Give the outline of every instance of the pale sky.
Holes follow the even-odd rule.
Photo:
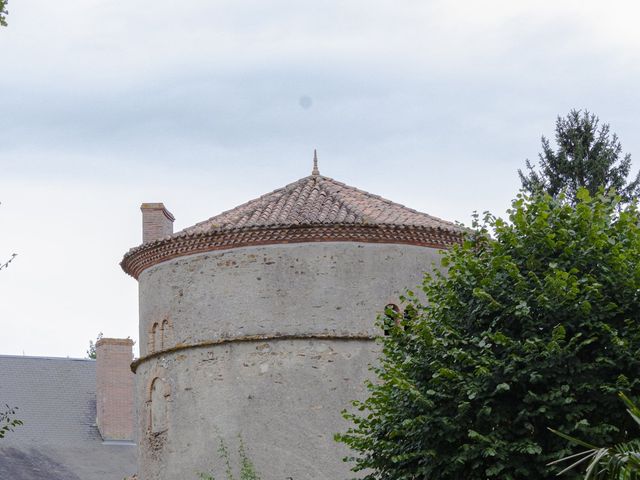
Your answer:
[[[137,282],[123,273],[118,264],[125,252],[141,242],[140,202],[163,202],[175,216],[178,230],[310,174],[313,149],[317,147],[322,174],[444,219],[468,222],[473,210],[503,214],[519,187],[517,172],[527,158],[536,160],[542,134],[552,137],[556,115],[585,107],[607,122],[640,167],[640,28],[640,4],[636,1],[325,0],[193,0],[177,3],[164,0],[121,2],[102,0],[10,0],[8,26],[0,31],[0,263],[16,251],[18,258],[0,274],[0,354],[84,357],[90,339],[98,335],[137,338]]]

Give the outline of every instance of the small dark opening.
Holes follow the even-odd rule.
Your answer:
[[[385,306],[384,317],[384,335],[387,336],[389,335],[394,324],[397,326],[401,323],[398,315],[400,311],[399,307],[395,304],[388,304]]]

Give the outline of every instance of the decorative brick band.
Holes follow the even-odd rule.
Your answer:
[[[314,225],[296,225],[238,228],[175,236],[144,244],[129,251],[124,257],[120,265],[126,273],[137,279],[143,271],[157,264],[174,258],[212,251],[251,246],[298,243],[327,242],[349,242],[372,243],[403,244],[444,249],[462,241],[462,230],[458,231],[418,226],[389,225],[381,224],[370,225],[364,224],[316,224]]]
[[[332,334],[299,334],[293,335],[277,334],[275,335],[253,335],[230,338],[224,338],[192,344],[178,344],[173,347],[159,351],[137,359],[131,363],[131,369],[134,374],[139,365],[155,358],[180,351],[190,349],[205,348],[227,344],[266,341],[299,340],[319,339],[324,340],[349,341],[357,340],[364,341],[373,341],[378,337],[364,334],[344,334],[340,335]]]

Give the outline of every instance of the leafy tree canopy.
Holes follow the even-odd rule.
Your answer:
[[[475,232],[442,258],[449,273],[425,277],[422,296],[408,292],[403,314],[387,310],[385,320],[390,335],[383,338],[383,356],[375,370],[379,379],[368,384],[370,396],[365,402],[355,402],[356,412],[343,414],[353,424],[348,431],[335,437],[355,450],[354,471],[364,471],[368,480],[446,479],[462,480],[499,479],[503,480],[552,479],[560,469],[547,463],[573,453],[565,440],[550,432],[548,426],[588,441],[610,444],[626,441],[633,423],[618,406],[617,393],[622,390],[636,400],[640,392],[640,301],[640,230],[636,205],[619,206],[618,200],[602,194],[592,198],[584,188],[577,193],[575,206],[563,197],[519,195],[509,211],[509,222],[489,215],[474,224]]]
[[[8,0],[0,0],[0,26],[7,26],[6,20],[6,16],[8,13],[6,9],[6,6],[8,2]]]
[[[24,424],[21,420],[15,418],[17,407],[10,407],[9,405],[5,405],[3,410],[0,413],[0,439],[2,439],[10,432],[14,431],[14,428]]]
[[[89,342],[89,347],[87,351],[86,350],[87,358],[96,360],[96,344],[102,337],[103,339],[103,334],[101,331],[97,336],[96,342],[94,343],[91,339]]]
[[[568,196],[574,201],[579,188],[585,187],[593,197],[602,185],[606,191],[616,190],[626,202],[637,196],[640,189],[640,172],[632,182],[627,183],[631,162],[631,154],[622,154],[622,148],[616,134],[611,134],[609,124],[600,124],[597,116],[586,111],[573,110],[565,117],[558,117],[556,121],[555,138],[557,147],[554,151],[548,139],[542,136],[542,151],[539,155],[539,163],[537,171],[528,159],[526,163],[527,173],[519,169],[519,173],[523,188],[530,193],[541,191],[547,192],[552,196],[556,196],[565,189]]]
[[[582,447],[586,447],[585,451],[551,462],[555,464],[563,464],[564,468],[559,475],[578,468],[585,468],[584,480],[640,480],[640,437],[623,443],[607,447],[602,447],[588,443],[560,432],[552,430],[556,434],[565,439]],[[620,396],[627,407],[627,412],[636,424],[640,426],[640,408],[621,392]]]

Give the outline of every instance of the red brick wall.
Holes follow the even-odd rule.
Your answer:
[[[132,351],[133,341],[129,339],[122,339],[102,338],[96,344],[97,415],[97,425],[104,440],[134,440],[134,375],[130,368],[133,357]]]
[[[143,219],[143,243],[151,242],[155,240],[161,239],[173,233],[173,224],[174,218],[172,214],[166,209],[162,203],[142,203],[141,208]]]

